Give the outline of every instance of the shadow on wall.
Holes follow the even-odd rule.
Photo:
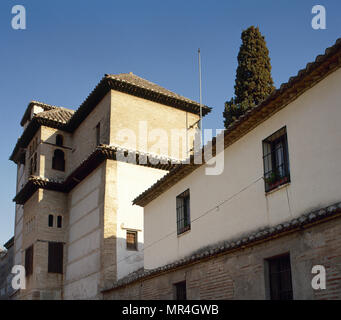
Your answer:
[[[129,236],[127,238],[116,238],[117,244],[117,280],[135,271],[144,267],[144,252],[143,250],[144,246],[143,242],[131,242]]]

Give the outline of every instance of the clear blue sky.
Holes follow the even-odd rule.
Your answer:
[[[14,233],[14,204],[12,200],[15,195],[16,166],[7,159],[21,133],[20,120],[30,99],[77,109],[105,73],[132,72],[185,96],[198,100],[197,48],[201,47],[203,64],[203,103],[213,107],[213,111],[204,121],[205,128],[223,128],[222,113],[225,101],[232,97],[241,31],[251,25],[259,26],[266,39],[270,52],[273,79],[277,87],[331,45],[341,36],[341,0],[335,0],[259,0],[223,1],[174,0],[170,1],[150,0],[125,1],[103,0],[74,1],[58,0],[53,1],[39,0],[0,0],[0,37],[1,43],[0,60],[1,136],[1,147],[0,166],[2,179],[0,189],[0,244],[6,242]],[[11,7],[17,4],[24,5],[27,11],[27,29],[22,32],[11,29]],[[327,30],[313,30],[311,26],[312,7],[317,4],[325,5],[327,13]]]

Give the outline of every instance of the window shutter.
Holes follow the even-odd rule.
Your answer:
[[[48,245],[48,272],[51,273],[58,273],[62,274],[63,272],[63,243],[49,242]]]

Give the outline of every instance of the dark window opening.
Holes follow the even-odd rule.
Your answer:
[[[63,136],[58,134],[56,137],[56,145],[59,146],[63,146]]]
[[[96,145],[100,145],[100,123],[98,123],[96,127]]]
[[[33,173],[35,173],[36,175],[37,169],[37,153],[35,153],[33,157]]]
[[[189,189],[184,192],[176,197],[177,222],[177,233],[178,235],[187,231],[190,230],[190,196]]]
[[[48,218],[48,225],[49,227],[53,227],[53,223],[54,217],[53,215],[49,215]]]
[[[26,276],[28,276],[32,274],[33,272],[33,245],[31,246],[25,250],[25,266]]]
[[[286,127],[284,127],[263,141],[263,157],[264,171],[265,191],[268,192],[274,189],[283,184],[290,182],[289,162],[287,136],[286,131]]]
[[[57,228],[62,228],[62,216],[58,216],[57,219]]]
[[[293,300],[292,282],[291,273],[290,254],[285,255],[273,258],[267,260],[268,264],[269,272],[270,296],[271,300]]]
[[[61,150],[58,149],[54,151],[54,155],[52,161],[52,168],[56,170],[63,171],[65,171],[65,165],[64,152]]]
[[[48,272],[51,273],[57,273],[62,274],[63,272],[63,243],[52,242],[48,242]]]
[[[29,171],[30,175],[33,175],[33,158],[31,158],[30,163]]]
[[[178,300],[187,300],[186,285],[186,281],[182,281],[174,285],[175,289],[175,299]]]
[[[137,251],[138,249],[137,232],[138,231],[127,231],[126,236],[126,246],[127,250],[133,250]]]

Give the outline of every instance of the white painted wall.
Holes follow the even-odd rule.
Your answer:
[[[118,263],[117,268],[117,278],[119,279],[138,269],[143,267],[143,244],[144,240],[143,225],[143,208],[132,204],[132,200],[136,197],[165,174],[167,171],[121,162],[117,162],[117,184],[118,200],[117,223],[117,259]],[[138,231],[138,251],[131,251],[126,249],[126,229],[136,229],[142,231]]]
[[[69,237],[67,245],[67,256],[64,289],[64,299],[87,299],[98,298],[98,287],[100,279],[100,239],[101,235],[99,211],[99,190],[101,182],[102,172],[103,166],[100,166],[76,187],[72,191],[69,196]]]
[[[274,225],[315,209],[341,200],[341,121],[341,69],[339,69],[239,140],[224,151],[225,171],[219,176],[205,176],[204,165],[179,182],[145,207],[145,268],[155,268],[181,258],[206,245],[240,236],[261,227]],[[262,141],[283,126],[287,126],[291,184],[266,196],[263,179],[256,181],[263,176]],[[178,237],[176,233],[176,196],[190,187],[192,231]],[[218,203],[230,198],[222,207],[204,215],[209,210],[216,207]],[[172,234],[164,240],[160,240],[170,233]]]

